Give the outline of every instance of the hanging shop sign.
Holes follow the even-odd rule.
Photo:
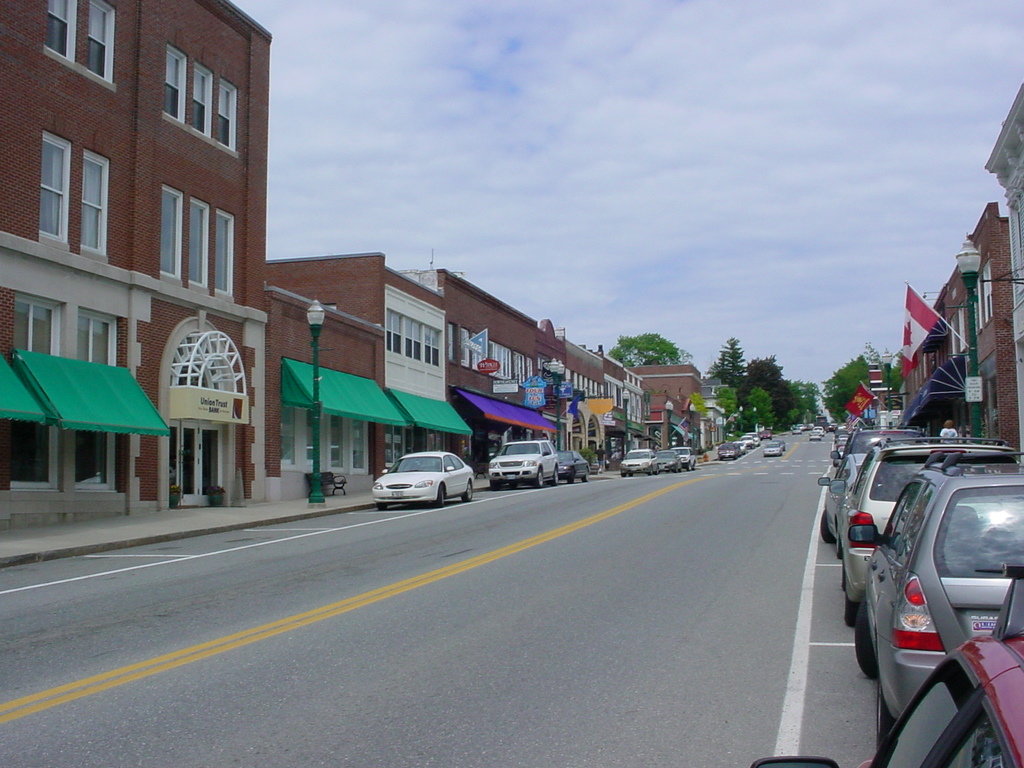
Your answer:
[[[497,394],[514,394],[518,392],[519,388],[519,383],[514,380],[492,379],[492,393]]]
[[[490,374],[497,373],[501,367],[501,363],[497,360],[490,358],[486,358],[479,361],[476,366],[477,370],[482,373]]]
[[[249,402],[245,394],[195,387],[170,387],[169,392],[169,419],[192,419],[231,423],[249,424]]]

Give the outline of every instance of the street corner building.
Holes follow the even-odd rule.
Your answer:
[[[205,505],[208,488],[224,488],[231,500],[259,499],[264,495],[263,420],[265,218],[270,34],[231,3],[215,0],[118,1],[86,0],[8,0],[0,6],[0,53],[9,64],[0,73],[0,128],[6,159],[0,176],[0,530],[166,508],[172,495],[180,504]]]

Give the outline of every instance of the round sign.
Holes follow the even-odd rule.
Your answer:
[[[501,367],[500,361],[488,358],[479,361],[476,366],[478,371],[484,373],[495,373],[499,371]]]

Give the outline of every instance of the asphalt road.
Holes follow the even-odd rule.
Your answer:
[[[762,460],[758,451],[734,463],[701,467],[697,472],[482,494],[471,504],[451,503],[442,510],[405,509],[338,515],[286,527],[262,528],[3,570],[0,579],[0,766],[21,766],[357,766],[532,767],[740,766],[779,750],[833,755],[844,766],[857,766],[872,750],[873,687],[856,669],[849,630],[843,625],[837,560],[817,538],[818,476],[826,469],[828,445],[794,437],[785,458]]]

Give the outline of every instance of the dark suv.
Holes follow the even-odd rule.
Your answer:
[[[1014,579],[992,636],[973,638],[945,657],[924,684],[890,732],[884,734],[874,759],[864,765],[873,768],[1024,768],[1024,718],[1021,714],[1024,697],[1024,567],[1007,567],[1004,574]],[[819,757],[779,757],[757,760],[750,768],[839,768],[835,761]]]
[[[921,431],[915,428],[889,429],[870,429],[862,428],[854,431],[846,442],[841,451],[833,450],[830,455],[833,461],[833,466],[837,466],[842,458],[851,454],[866,455],[871,447],[884,440],[896,438],[921,437]]]
[[[864,597],[855,620],[855,647],[857,660],[864,674],[879,679],[878,731],[884,731],[948,651],[973,637],[991,634],[1009,583],[1003,576],[1003,563],[1020,563],[1024,557],[1024,467],[1014,463],[965,465],[959,461],[980,461],[979,454],[936,454],[905,486],[881,535],[874,524],[851,525],[847,532],[851,546],[876,544],[868,569]],[[994,462],[1006,462],[1007,454],[991,454]]]

